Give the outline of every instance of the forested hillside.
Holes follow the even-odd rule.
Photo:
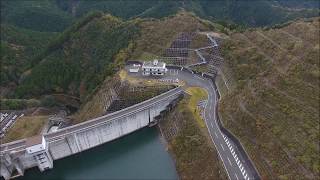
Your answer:
[[[46,93],[57,92],[71,94],[82,98],[89,94],[104,80],[106,76],[111,75],[117,70],[117,65],[123,62],[128,52],[132,46],[130,42],[138,31],[134,22],[125,22],[115,17],[97,12],[88,15],[80,20],[61,34],[53,41],[49,45],[40,55],[33,59],[33,67],[25,75],[15,93],[17,97],[27,97],[34,96]]]
[[[17,84],[19,80],[20,76],[31,64],[31,60],[34,55],[40,53],[57,34],[49,32],[42,32],[34,31],[17,27],[12,25],[6,24],[1,24],[1,77],[0,86],[8,85],[8,83]]]
[[[36,31],[44,31],[53,32],[62,31],[66,28],[71,24],[73,20],[72,16],[66,12],[60,9],[53,0],[2,0],[1,3],[1,24],[5,23],[15,25],[15,26]]]
[[[273,0],[273,1],[275,5],[279,5],[284,7],[295,8],[293,9],[310,8],[319,8],[320,2],[315,0],[308,0],[304,1],[298,0]]]
[[[301,17],[311,17],[319,15],[319,10],[306,10],[308,9],[293,10],[286,8],[280,8],[283,6],[275,6],[275,1],[259,1],[261,0],[254,1],[244,0],[240,1],[232,0],[227,0],[225,1],[199,1],[200,6],[199,10],[197,14],[201,16],[207,17],[210,19],[221,21],[221,20],[252,27],[264,26],[268,26],[284,22]],[[194,9],[195,12],[198,9]]]
[[[182,1],[153,1],[155,0],[147,1],[143,0],[125,1],[94,1],[78,0],[77,3],[69,3],[69,8],[71,10],[70,5],[73,5],[74,12],[78,16],[90,10],[98,9],[124,18],[137,17],[154,17],[158,18],[174,14],[182,8],[195,13],[201,17],[217,21],[224,21],[250,26],[265,26],[280,23],[300,17],[310,17],[318,15],[319,10],[311,10],[319,8],[317,0],[300,0],[299,3],[293,1],[279,0],[280,1],[272,0],[268,1],[228,0],[220,1],[204,0]]]
[[[82,26],[81,23],[86,24],[86,19],[89,20],[87,13],[95,10],[99,10],[126,19],[153,17],[154,18],[161,18],[168,17],[175,14],[183,9],[190,11],[203,18],[211,20],[229,28],[238,27],[228,23],[236,23],[247,26],[262,26],[275,24],[299,17],[306,17],[318,15],[317,3],[313,1],[304,0],[303,6],[295,1],[278,0],[266,1],[236,1],[232,0],[220,1],[195,0],[191,1],[124,0],[120,1],[114,0],[102,1],[70,0],[44,0],[40,1],[34,0],[26,0],[17,1],[5,0],[1,2],[1,49],[3,50],[1,54],[1,96],[13,97],[14,94],[12,89],[23,80],[23,84],[16,93],[17,97],[21,97],[23,93],[27,93],[30,85],[30,69],[46,58],[55,58],[61,56],[59,59],[65,59],[57,49],[64,49],[60,46],[77,30],[77,26]],[[152,54],[160,54],[159,47],[155,47],[156,43],[166,42],[176,34],[176,27],[169,25],[171,29],[157,24],[154,22],[143,22],[141,26],[145,29],[143,26],[157,26],[162,29],[155,30],[151,33],[157,32],[163,35],[157,39],[150,37],[155,40],[151,42],[146,42],[142,39],[147,37],[143,37],[137,41],[151,45],[146,47]],[[193,27],[192,19],[186,19],[181,18],[182,21],[178,20],[171,21],[180,23],[185,21],[191,23],[189,27]],[[76,21],[79,25],[71,25]],[[54,87],[57,89],[61,92],[61,88]],[[148,52],[143,55],[150,56]],[[45,88],[44,92],[49,89]],[[165,35],[170,34],[170,37]],[[28,74],[29,77],[25,79]]]
[[[111,15],[127,19],[139,17],[148,17],[161,18],[176,14],[179,10],[184,9],[193,12],[198,16],[215,21],[221,21],[231,23],[241,24],[247,26],[266,26],[280,23],[300,17],[313,17],[319,15],[319,4],[317,0],[267,0],[263,1],[235,0],[186,0],[182,1],[168,0],[164,1],[152,0],[109,0],[105,1],[99,0],[43,0],[39,1],[35,0],[20,0],[18,1],[4,0],[1,3],[1,22],[15,25],[21,27],[39,31],[62,31],[71,24],[74,20],[83,16],[89,12],[96,10],[111,14]]]
[[[319,161],[319,140],[320,136],[319,121],[319,80],[320,76],[319,61],[319,17],[306,21],[297,21],[281,27],[270,29],[259,29],[238,33],[233,33],[228,40],[224,42],[223,49],[225,60],[225,67],[222,72],[229,89],[223,87],[224,83],[220,78],[218,84],[223,92],[222,102],[219,107],[223,122],[241,141],[264,179],[316,179],[319,175],[320,170]]]
[[[263,179],[315,179],[320,176],[319,117],[320,66],[319,57],[319,22],[319,7],[318,1],[308,0],[294,0],[242,1],[230,0],[220,1],[198,0],[191,1],[119,0],[104,1],[96,0],[45,0],[23,1],[3,0],[1,4],[1,59],[0,98],[15,98],[14,103],[22,99],[37,98],[44,94],[59,93],[80,97],[82,103],[95,92],[106,78],[112,76],[127,59],[148,60],[162,55],[164,51],[181,32],[212,31],[228,32],[229,37],[222,41],[222,51],[225,61],[217,80],[222,96],[219,108],[221,119],[226,128],[237,136],[252,159]],[[227,29],[233,26],[250,27],[252,28],[242,28],[243,32],[234,32]],[[300,20],[286,22],[298,18]],[[300,17],[314,17],[305,19]]]

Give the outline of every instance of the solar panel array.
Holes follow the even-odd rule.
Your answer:
[[[189,49],[192,39],[195,35],[197,33],[193,32],[183,32],[178,35],[178,36],[171,44],[169,48],[165,49],[163,56],[163,59],[171,63],[169,64],[180,65],[184,65],[188,64],[190,51],[194,51],[191,49]]]
[[[223,62],[223,59],[220,52],[220,48],[219,44],[223,41],[221,39],[208,35],[207,34],[208,42],[208,47],[200,48],[196,50],[189,48],[193,38],[196,34],[195,32],[190,33],[186,32],[181,32],[178,36],[171,44],[169,48],[165,49],[162,59],[170,64],[184,66],[191,63],[191,65],[196,65],[204,61],[203,58],[204,58],[206,63],[208,64],[210,68],[209,73],[216,74],[219,68]],[[191,53],[198,53],[194,57],[190,58]]]

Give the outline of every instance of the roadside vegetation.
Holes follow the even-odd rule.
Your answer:
[[[36,107],[40,106],[41,102],[39,100],[33,99],[1,99],[0,102],[0,109],[3,110],[19,110],[29,108]]]
[[[169,112],[161,122],[160,125],[161,130],[168,143],[168,148],[174,159],[176,164],[176,166],[180,179],[202,179],[206,180],[213,179],[227,179],[222,163],[219,159],[217,152],[214,147],[207,131],[207,128],[200,125],[197,119],[199,115],[195,115],[193,110],[190,110],[190,102],[193,102],[192,96],[186,95],[171,112]],[[196,96],[200,94],[204,97],[205,93],[197,88],[192,88],[191,91],[193,91]]]
[[[319,140],[320,136],[319,119],[319,80],[320,76],[319,61],[319,18],[314,18],[305,21],[301,20],[287,24],[282,27],[266,29],[257,29],[240,33],[233,33],[228,40],[223,43],[223,52],[225,60],[225,69],[229,69],[228,73],[224,72],[226,77],[232,77],[233,81],[227,81],[232,88],[228,90],[223,86],[223,81],[219,77],[218,84],[223,92],[223,97],[219,107],[223,122],[240,140],[254,162],[263,178],[270,179],[316,179],[320,174],[319,157]]]
[[[193,114],[193,115],[197,122],[200,127],[203,128],[205,127],[205,123],[200,114],[200,111],[198,107],[198,104],[200,100],[204,100],[208,99],[208,95],[206,91],[206,90],[203,89],[198,87],[190,87],[186,89],[186,92],[191,95],[190,99],[188,103],[188,107],[189,109]]]

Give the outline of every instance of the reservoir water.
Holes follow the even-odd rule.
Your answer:
[[[16,179],[39,180],[37,179],[48,180],[50,179],[59,180],[102,179],[171,179],[178,179],[177,173],[173,161],[162,143],[156,128],[144,128],[122,138],[83,152],[60,160],[54,161],[54,165],[53,169],[41,173],[37,167],[25,171],[25,175]]]

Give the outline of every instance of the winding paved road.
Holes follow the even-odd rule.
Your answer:
[[[223,133],[220,129],[217,121],[216,112],[216,107],[218,99],[217,94],[212,81],[201,76],[196,75],[189,72],[173,69],[169,69],[168,72],[162,79],[178,79],[183,81],[187,84],[184,86],[198,86],[203,88],[207,90],[208,94],[208,102],[205,108],[205,122],[212,140],[221,159],[228,175],[229,179],[234,180],[238,180],[259,179],[259,177],[255,177],[256,171],[254,168],[250,168],[246,159],[244,155],[239,151],[234,142]]]

